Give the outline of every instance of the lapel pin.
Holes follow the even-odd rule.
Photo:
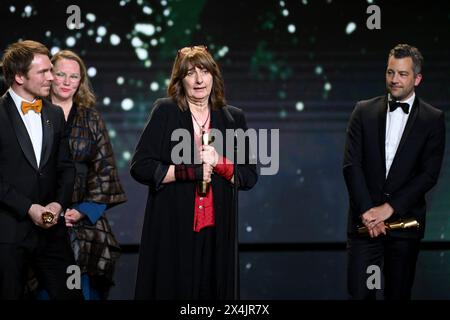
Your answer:
[[[50,126],[50,120],[46,120],[46,125],[49,126]]]

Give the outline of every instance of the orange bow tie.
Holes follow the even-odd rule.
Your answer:
[[[40,99],[36,99],[35,102],[31,103],[30,103],[23,101],[22,100],[21,109],[24,115],[25,114],[30,110],[34,110],[36,113],[40,113],[42,109],[42,100]]]

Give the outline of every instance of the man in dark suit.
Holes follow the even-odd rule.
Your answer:
[[[410,299],[420,241],[424,234],[426,206],[425,195],[436,183],[440,172],[445,146],[445,120],[443,112],[420,99],[415,94],[415,87],[419,85],[422,79],[421,70],[423,58],[417,48],[404,44],[399,44],[390,51],[386,71],[386,83],[388,95],[358,102],[353,112],[348,126],[343,169],[350,202],[348,232],[348,288],[351,299],[375,299],[375,291],[368,283],[373,271],[369,266],[374,265],[383,270],[384,278],[384,294],[386,299]],[[387,230],[384,224],[408,218],[416,219],[420,224],[419,228],[396,230]],[[365,235],[358,234],[358,226],[366,226],[369,232]]]
[[[49,57],[49,51],[44,45],[33,41],[22,41],[10,45],[4,53],[2,62],[5,81],[9,89],[0,99],[0,299],[20,299],[24,297],[24,289],[30,267],[42,286],[46,289],[52,299],[82,299],[81,290],[69,290],[67,283],[67,267],[75,263],[63,219],[58,219],[62,211],[70,202],[73,190],[74,168],[70,158],[68,142],[64,129],[65,123],[62,109],[40,98],[48,95],[53,77],[51,72],[52,66]]]

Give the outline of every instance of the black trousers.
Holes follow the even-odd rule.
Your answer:
[[[383,271],[384,279],[384,298],[387,300],[410,300],[420,243],[420,239],[414,239],[394,238],[387,235],[382,235],[375,238],[349,238],[347,243],[348,259],[347,274],[348,288],[350,299],[363,300],[375,300],[378,290],[369,288],[367,281],[370,276],[375,273],[367,268],[372,265],[378,266]]]
[[[67,274],[67,266],[76,264],[70,244],[63,218],[59,218],[58,224],[48,229],[42,229],[38,227],[34,227],[21,242],[13,243],[0,243],[0,299],[16,300],[24,298],[25,287],[29,277],[29,271],[32,270],[40,285],[43,288],[49,293],[50,299],[61,300],[67,300],[71,299],[82,300],[83,298],[81,290],[77,289],[70,290],[66,284],[68,277],[72,274]]]

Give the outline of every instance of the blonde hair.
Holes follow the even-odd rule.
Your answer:
[[[77,62],[80,68],[80,77],[81,77],[79,86],[73,98],[74,103],[81,107],[87,107],[87,108],[95,106],[96,99],[94,94],[87,74],[85,65],[81,58],[75,53],[69,50],[62,50],[57,53],[52,57],[51,61],[54,66],[59,60],[63,59],[67,59],[72,60]]]

